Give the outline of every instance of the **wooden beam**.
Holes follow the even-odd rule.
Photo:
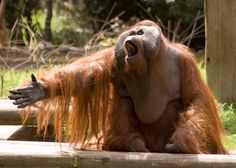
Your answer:
[[[217,168],[236,168],[236,155],[207,155],[185,154],[174,154],[152,153],[117,152],[97,151],[83,151],[70,148],[67,143],[34,142],[4,141],[0,141],[0,166],[7,167],[62,167],[97,168],[138,168],[151,168],[155,167],[162,168],[208,168],[212,167]]]
[[[22,124],[21,120],[20,115],[18,112],[17,108],[12,104],[12,101],[8,100],[0,100],[0,125],[18,125]]]
[[[16,106],[13,105],[13,101],[9,100],[0,100],[0,125],[21,125],[22,123],[22,122],[19,111]],[[26,123],[27,124],[33,124],[33,115],[31,118],[30,117]]]
[[[0,125],[0,140],[6,140],[16,131],[22,127],[21,125]]]
[[[53,143],[47,142],[49,143],[41,142],[35,142],[15,141],[0,141],[0,167],[55,167],[73,167],[73,163],[74,152],[71,150],[67,150],[68,148],[68,144],[63,144]]]

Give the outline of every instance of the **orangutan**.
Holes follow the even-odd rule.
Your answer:
[[[57,141],[62,139],[62,129],[68,130],[69,142],[74,143],[84,142],[94,137],[98,139],[103,139],[101,145],[103,150],[118,151],[147,152],[192,153],[227,153],[222,144],[221,139],[223,128],[213,96],[210,90],[200,76],[193,54],[186,46],[168,41],[164,36],[159,26],[154,22],[145,20],[138,23],[122,32],[117,39],[115,46],[101,50],[90,55],[79,59],[75,62],[46,74],[38,80],[32,74],[32,80],[26,87],[10,90],[11,94],[9,98],[15,100],[14,104],[21,108],[29,110],[28,106],[36,104],[38,109],[37,116],[38,129],[41,129],[47,125],[52,115],[53,115],[56,137]]]

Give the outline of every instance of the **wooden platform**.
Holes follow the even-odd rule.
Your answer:
[[[16,106],[13,105],[13,101],[9,100],[0,100],[0,125],[21,125],[22,123],[22,121],[20,115],[18,111],[19,111]],[[29,124],[33,121],[29,119],[28,122]]]
[[[204,155],[182,154],[172,154],[150,153],[142,153],[120,152],[94,151],[86,151],[74,150],[69,148],[68,144],[63,143],[35,142],[4,141],[0,141],[0,167],[48,167],[52,168],[57,167],[67,167],[90,168],[155,168],[153,167],[160,168],[236,168],[236,155]]]
[[[41,167],[48,167],[52,168],[61,167],[95,168],[154,168],[152,167],[161,168],[236,168],[236,155],[204,155],[182,154],[145,153],[118,152],[96,151],[83,151],[70,148],[68,144],[66,143],[39,142],[11,141],[0,140],[0,167],[24,167],[28,168]],[[12,101],[6,100],[0,100],[0,125],[10,125],[21,124],[21,120],[17,108],[12,105]],[[231,151],[231,154],[236,154],[236,151]],[[5,127],[1,126],[0,129]]]
[[[17,107],[12,104],[13,101],[7,100],[0,100],[0,125],[17,125],[22,123],[21,120],[20,115],[19,115]]]

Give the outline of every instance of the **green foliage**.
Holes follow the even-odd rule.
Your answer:
[[[202,15],[204,10],[204,0],[174,0],[176,1],[169,4],[168,14],[167,14],[169,19],[173,21],[173,20],[180,19],[181,19],[182,23],[186,26],[194,20],[197,15],[198,12],[201,12],[198,14]]]
[[[25,45],[32,47],[34,47],[39,43],[37,42],[41,39],[42,35],[39,33],[41,29],[40,29],[39,25],[37,26],[36,27],[32,21],[32,26],[35,26],[34,29],[33,31],[28,23],[28,22],[27,18],[22,16],[21,19],[21,24],[22,22],[21,26],[22,25],[20,29],[21,29],[21,36],[23,41]],[[35,24],[38,24],[36,21]]]
[[[203,59],[199,61],[197,67],[198,65],[198,68],[200,72],[202,78],[206,83],[207,78],[206,80],[206,76],[205,63]]]
[[[62,43],[65,44],[71,44],[77,46],[84,46],[88,40],[91,35],[91,33],[86,32],[78,27],[78,24],[72,20],[67,19],[65,20],[60,20],[61,24],[60,25],[56,24],[53,23],[52,30],[55,44],[60,44]]]
[[[109,20],[119,16],[119,18],[126,23],[129,22],[132,24],[138,20],[148,19],[156,22],[160,24],[163,29],[164,34],[168,36],[169,39],[180,42],[197,49],[203,48],[205,44],[204,21],[204,17],[202,17],[204,13],[204,0],[139,0],[98,0],[84,0],[85,7],[80,11],[86,15],[87,15],[87,25],[95,31],[93,32],[99,32],[101,28],[106,29],[112,28],[112,24],[106,24]],[[189,36],[191,34],[194,36]]]
[[[143,19],[150,19],[155,20],[155,16],[160,15],[164,17],[164,13],[168,10],[168,6],[165,2],[165,0],[135,0],[137,1],[129,0],[102,0],[104,1],[98,0],[84,0],[85,8],[84,7],[84,12],[91,18],[102,20],[110,19],[115,17],[122,13],[123,12],[125,12],[125,14],[120,16],[120,20],[121,19],[125,21],[130,21],[132,17],[137,17]],[[99,30],[99,27],[103,25],[103,23],[101,22],[97,22],[96,25],[93,24],[95,30]],[[93,22],[91,23],[94,23],[94,19]]]
[[[78,46],[84,46],[88,40],[91,36],[91,34],[90,32],[86,32],[86,30],[81,29],[79,25],[81,25],[73,19],[72,16],[68,15],[62,17],[58,16],[58,14],[56,10],[53,10],[53,17],[51,23],[51,28],[53,36],[53,43],[56,44],[66,44]],[[42,31],[45,27],[45,20],[46,16],[45,12],[44,12],[40,10],[40,11],[35,12],[32,16],[32,18],[39,26],[37,33]],[[40,36],[41,37],[42,37],[41,33]]]
[[[166,26],[168,21],[172,21],[175,22],[182,19],[182,22],[185,27],[189,25],[197,15],[197,13],[203,14],[204,8],[204,0],[177,0],[169,2],[165,0],[135,0],[137,1],[129,0],[90,0],[84,0],[85,7],[83,11],[93,18],[101,20],[106,20],[107,17],[112,18],[118,15],[123,11],[126,13],[119,18],[125,21],[129,21],[132,17],[136,17],[142,19],[150,19],[156,21],[163,21]],[[114,9],[112,10],[113,5]]]
[[[226,131],[231,134],[236,134],[236,108],[234,104],[229,105],[225,104],[223,104],[220,106],[221,116],[223,120]]]
[[[221,117],[223,121],[224,126],[226,131],[226,135],[223,140],[224,140],[224,144],[227,149],[236,149],[236,116],[236,108],[234,104],[229,105],[225,104],[221,104],[220,107],[220,111]]]
[[[28,21],[32,22],[31,21],[31,16],[32,12],[38,8],[39,2],[36,0],[8,0],[6,6],[6,12],[5,16],[6,22],[6,26],[10,29],[12,28],[16,21],[16,20],[22,16],[26,17]]]
[[[229,150],[235,150],[236,148],[236,134],[232,135],[229,135],[224,137],[223,140],[225,148]]]
[[[96,33],[100,30],[105,21],[107,21],[119,15],[119,18],[125,22],[134,22],[137,18],[142,19],[149,19],[158,22],[162,25],[168,26],[169,31],[173,31],[175,27],[179,27],[178,30],[181,33],[192,23],[197,14],[203,14],[204,0],[134,0],[85,0],[81,1],[77,0],[70,1],[62,0],[63,1],[55,0],[53,3],[52,31],[53,35],[54,43],[58,44],[62,43],[83,46],[91,36],[91,29]],[[6,8],[6,24],[8,29],[11,30],[11,40],[19,42],[25,45],[32,45],[38,41],[42,40],[45,21],[45,1],[29,0],[8,0]],[[111,24],[107,24],[103,29],[110,28]],[[201,19],[198,24],[202,24],[205,20]],[[188,29],[187,34],[191,33],[191,29]],[[201,36],[204,36],[204,32],[201,31]],[[180,26],[176,25],[180,20]],[[17,25],[13,26],[16,22],[18,20]]]
[[[39,1],[35,0],[8,0],[6,6],[6,14],[5,12],[6,25],[9,30],[11,30],[11,40],[15,42],[15,44],[22,44],[27,45],[32,44],[33,40],[32,38],[36,39],[40,33],[41,29],[40,30],[39,25],[36,21],[35,18],[32,18],[34,12],[38,10],[39,5]],[[37,32],[37,37],[36,35]]]
[[[116,42],[116,39],[114,38],[109,38],[105,39],[101,41],[100,41],[99,45],[100,43],[100,45],[105,47],[110,46]]]
[[[0,74],[1,78],[0,79],[3,79],[3,81],[4,82],[0,82],[0,84],[2,83],[3,85],[3,90],[1,90],[0,89],[0,93],[2,93],[2,95],[0,95],[0,98],[8,98],[6,97],[10,94],[8,92],[9,90],[18,86],[20,81],[22,81],[26,79],[29,79],[31,74],[36,71],[34,70],[19,71],[17,70],[9,70],[1,68],[0,69]],[[1,89],[2,87],[0,88]]]

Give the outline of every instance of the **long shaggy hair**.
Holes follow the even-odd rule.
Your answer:
[[[45,84],[47,89],[50,90],[50,98],[37,103],[36,111],[38,128],[39,131],[47,127],[50,121],[53,120],[56,138],[57,141],[68,141],[74,144],[81,143],[83,145],[94,137],[97,140],[104,136],[113,136],[112,131],[118,131],[122,127],[127,130],[128,125],[121,126],[120,122],[117,118],[118,113],[112,113],[114,110],[118,112],[127,106],[127,110],[131,106],[128,101],[117,98],[117,94],[113,87],[113,83],[116,79],[115,71],[116,63],[114,51],[114,46],[95,53],[89,56],[80,58],[75,62],[69,65],[51,72],[40,78]],[[220,120],[215,100],[209,88],[201,78],[193,55],[188,48],[180,44],[170,43],[163,35],[161,38],[161,56],[166,57],[171,54],[174,53],[179,55],[181,105],[183,109],[183,112],[178,113],[178,119],[176,125],[175,132],[171,135],[170,140],[187,153],[227,153],[222,144],[221,137],[224,129]],[[139,122],[132,109],[128,117],[122,119],[130,121],[132,123]],[[124,137],[122,141],[111,137],[112,141],[116,146],[127,142],[129,138]],[[158,27],[155,23],[148,21],[143,21],[134,26],[146,25],[150,25]],[[23,118],[26,119],[28,115],[27,111],[30,111],[30,107],[24,108],[25,113]],[[126,103],[123,107],[119,107],[123,100]],[[133,134],[130,138],[141,136],[138,134]],[[156,144],[162,147],[166,144]],[[111,123],[115,126],[111,129]],[[98,147],[103,144],[98,143]],[[152,135],[155,136],[155,131]]]
[[[48,90],[50,90],[50,98],[40,101],[32,108],[36,110],[38,130],[46,129],[51,119],[54,124],[56,140],[59,141],[68,141],[74,144],[80,143],[84,144],[88,140],[94,137],[98,138],[105,133],[106,117],[110,107],[109,104],[112,98],[112,87],[110,81],[112,77],[112,66],[114,63],[113,48],[109,48],[104,50],[83,58],[69,65],[51,72],[47,75],[40,78],[40,80],[47,84]],[[32,107],[29,106],[24,109],[22,114],[24,122],[27,119]]]

